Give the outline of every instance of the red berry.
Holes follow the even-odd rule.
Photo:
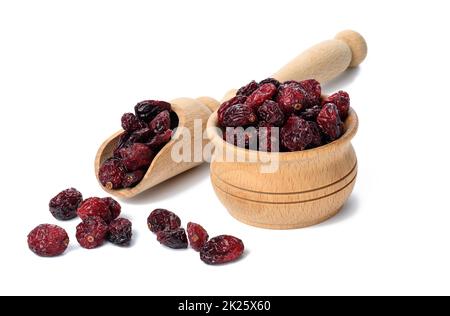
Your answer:
[[[313,134],[311,127],[308,122],[296,116],[291,116],[288,120],[285,126],[281,129],[280,136],[282,145],[291,152],[296,151],[301,151],[307,148],[312,142]]]
[[[263,80],[258,84],[261,85],[265,84],[270,83],[274,84],[278,89],[281,84],[277,79],[272,78],[268,78],[264,80]]]
[[[317,123],[309,121],[308,124],[310,125],[310,129],[312,134],[312,138],[311,142],[308,147],[309,148],[313,148],[318,147],[322,145],[322,137],[320,129]]]
[[[147,127],[145,123],[141,121],[132,113],[126,113],[122,116],[121,121],[122,127],[125,131],[129,132],[133,132],[140,129]]]
[[[112,220],[115,219],[119,217],[121,213],[121,206],[117,201],[110,197],[106,197],[106,198],[101,199],[108,204],[111,217]]]
[[[99,170],[99,179],[102,185],[109,189],[118,189],[122,187],[122,182],[125,175],[125,167],[119,159],[115,158],[110,158],[104,162],[101,166]]]
[[[304,109],[299,115],[302,118],[309,121],[316,121],[317,117],[320,112],[322,108],[322,106],[321,105],[317,105],[312,107]]]
[[[324,134],[328,136],[330,140],[335,140],[340,137],[343,131],[343,124],[340,118],[338,110],[335,104],[331,103],[326,103],[323,107],[317,118],[317,122]]]
[[[223,115],[223,127],[237,127],[250,125],[256,122],[257,118],[252,108],[246,105],[242,104],[235,104],[227,109]]]
[[[78,216],[83,220],[93,216],[100,217],[106,222],[109,223],[111,220],[111,216],[110,205],[103,199],[97,197],[93,197],[85,200],[80,206],[77,211]]]
[[[270,100],[267,100],[262,106],[258,108],[258,116],[260,120],[265,122],[273,126],[284,126],[285,116],[283,112],[278,103]]]
[[[163,133],[169,129],[170,129],[171,124],[171,120],[169,111],[164,111],[160,113],[150,122],[149,126],[151,130],[154,134],[159,134]]]
[[[125,188],[130,188],[135,186],[142,180],[145,175],[146,172],[142,171],[144,170],[135,170],[137,171],[130,172],[126,174],[122,183],[122,186]]]
[[[201,251],[200,250],[208,240],[209,236],[206,230],[200,225],[195,223],[189,222],[187,225],[187,231],[189,242],[192,248],[197,251]]]
[[[169,230],[161,231],[157,233],[157,240],[163,245],[173,249],[184,249],[188,247],[188,242],[185,230],[183,228],[179,228],[175,230]]]
[[[123,164],[128,171],[134,171],[139,169],[148,167],[151,163],[154,157],[154,155],[152,151],[149,147],[144,144],[139,143],[135,143],[129,147],[123,148],[119,151],[120,156]],[[122,184],[123,177],[121,182]]]
[[[277,87],[272,83],[267,83],[262,85],[249,96],[245,103],[246,105],[250,106],[253,110],[257,110],[258,107],[262,105],[266,101],[271,99],[275,95],[277,91]]]
[[[168,130],[163,133],[159,134],[158,134],[151,140],[147,143],[145,144],[155,152],[159,151],[161,148],[171,140],[173,132],[172,130]]]
[[[244,252],[244,246],[243,242],[239,239],[235,237],[226,235],[221,235],[210,240],[204,245],[200,252],[200,256],[201,260],[208,264],[221,264],[226,263],[237,260]]]
[[[139,102],[135,107],[135,113],[138,118],[142,121],[148,123],[155,117],[160,113],[164,111],[171,111],[171,105],[168,103],[163,101],[147,100],[145,101]]]
[[[259,86],[257,82],[255,81],[251,81],[250,83],[245,86],[241,87],[237,92],[236,95],[239,96],[245,96],[247,97],[251,95]]]
[[[233,145],[242,148],[257,150],[258,142],[258,132],[256,128],[250,127],[244,130],[243,128],[234,128],[230,127],[225,129],[223,133],[223,139]]]
[[[305,92],[297,82],[291,82],[293,83],[286,84],[286,83],[281,86],[277,97],[277,101],[283,110],[286,116],[290,116],[294,111],[299,111],[306,107],[307,101],[307,97]]]
[[[107,240],[117,245],[122,246],[126,246],[130,243],[132,236],[132,223],[128,219],[122,218],[118,218],[114,220],[109,224],[109,231],[107,235]]]
[[[307,102],[306,107],[311,107],[316,105],[320,105],[321,101],[321,86],[319,82],[313,79],[308,80],[302,81],[301,80],[300,85],[305,92],[307,98]]]
[[[218,119],[219,125],[224,126],[225,126],[223,123],[224,113],[232,106],[238,104],[244,104],[247,99],[247,97],[245,96],[237,96],[223,103],[218,110]]]
[[[350,107],[350,98],[347,92],[343,91],[340,91],[336,93],[323,100],[323,104],[331,103],[335,104],[338,110],[341,120],[345,120],[347,118]]]
[[[83,248],[90,249],[96,248],[100,246],[104,243],[106,236],[108,232],[108,226],[102,218],[97,216],[84,219],[76,228],[76,237],[79,243]]]
[[[51,213],[56,219],[61,220],[69,220],[75,218],[77,215],[77,210],[79,206],[83,200],[82,195],[77,189],[71,188],[61,192],[53,198],[51,200],[49,204],[49,208]]]
[[[29,234],[27,238],[28,245],[30,250],[36,254],[43,257],[52,257],[61,255],[67,248],[69,243],[69,238],[65,230],[59,226],[47,224],[42,224],[33,229]]]
[[[179,217],[175,214],[167,210],[163,209],[155,209],[149,216],[147,222],[149,228],[152,232],[156,233],[165,230],[173,230],[178,229],[181,225],[181,221]]]

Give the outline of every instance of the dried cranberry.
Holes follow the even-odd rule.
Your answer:
[[[259,85],[263,85],[269,83],[270,83],[274,84],[278,89],[281,84],[277,79],[272,78],[268,78],[264,80],[262,80],[259,84]]]
[[[223,115],[223,127],[237,127],[250,125],[256,122],[257,117],[251,107],[243,104],[235,104],[227,109]]]
[[[76,237],[79,243],[83,248],[90,249],[96,248],[100,246],[104,243],[106,236],[108,232],[108,226],[102,218],[97,216],[89,217],[83,220],[76,228]]]
[[[335,104],[331,103],[326,103],[323,107],[317,118],[317,122],[324,134],[328,136],[330,140],[335,140],[340,137],[343,131],[343,124],[340,118],[338,110]]]
[[[170,113],[168,111],[164,111],[160,113],[150,122],[149,126],[151,130],[154,134],[159,134],[163,133],[169,129],[171,125],[170,117]]]
[[[215,264],[222,264],[237,260],[244,252],[244,246],[243,242],[239,239],[235,237],[227,235],[221,235],[210,240],[203,246],[200,252],[200,256],[201,260],[208,264],[214,265]]]
[[[107,234],[107,240],[117,245],[122,246],[126,246],[130,243],[132,236],[132,223],[128,219],[122,218],[117,218],[109,224],[109,230]]]
[[[309,121],[308,124],[310,125],[310,129],[312,134],[312,138],[311,142],[308,147],[309,148],[313,148],[318,147],[322,145],[322,137],[320,129],[317,123],[315,122]]]
[[[122,159],[123,164],[128,171],[134,171],[146,167],[150,165],[154,157],[154,155],[152,151],[149,147],[144,144],[139,143],[135,143],[129,147],[123,148],[119,151],[119,153]],[[121,184],[124,178],[126,176],[124,175],[121,182]]]
[[[147,222],[149,228],[152,232],[156,233],[165,230],[173,230],[178,229],[181,225],[181,221],[179,217],[175,214],[167,210],[163,209],[155,209],[149,216]]]
[[[270,100],[275,95],[277,91],[277,87],[272,83],[267,83],[262,85],[250,95],[247,99],[245,103],[247,105],[254,110],[257,110],[258,107],[262,105],[265,101]]]
[[[102,185],[109,189],[116,189],[121,188],[122,182],[125,175],[125,168],[122,162],[115,158],[110,158],[104,162],[101,166],[99,170],[99,179]]]
[[[61,255],[67,248],[69,243],[69,238],[67,232],[62,228],[58,226],[54,225],[47,224],[43,224],[38,226],[31,231],[27,237],[28,245],[30,250],[36,254],[43,257],[52,257]]]
[[[258,128],[259,146],[259,150],[265,152],[278,152],[280,147],[278,133],[279,128],[271,125],[267,123],[260,123],[259,130]]]
[[[107,223],[111,221],[111,213],[109,204],[103,199],[97,197],[93,197],[85,200],[80,206],[77,211],[78,216],[83,220],[93,216],[100,217]]]
[[[300,85],[305,92],[307,98],[307,102],[306,107],[311,107],[316,105],[320,105],[321,101],[321,86],[319,82],[313,79],[308,80],[302,81],[301,80]]]
[[[281,86],[277,97],[277,101],[281,107],[286,116],[290,116],[294,111],[299,111],[303,108],[306,107],[307,99],[306,93],[303,90],[298,83],[292,82],[294,83],[286,84],[286,83]]]
[[[187,231],[189,242],[192,248],[197,251],[201,251],[200,250],[208,240],[209,236],[206,230],[200,225],[195,223],[189,222],[187,225]]]
[[[313,136],[313,133],[309,124],[308,121],[302,119],[296,116],[291,116],[288,120],[286,124],[281,130],[280,134],[281,140],[282,145],[291,152],[296,151],[301,151],[311,144]]]
[[[121,121],[122,127],[125,131],[129,132],[133,132],[135,131],[146,127],[144,122],[140,121],[133,113],[126,113],[122,116]]]
[[[239,96],[245,96],[247,97],[251,95],[259,86],[257,82],[255,81],[251,81],[250,83],[245,86],[241,87],[237,92],[236,95]]]
[[[131,134],[127,132],[125,132],[120,135],[119,140],[114,150],[113,156],[115,157],[113,158],[120,158],[119,151],[121,148],[126,147],[129,143],[129,141]]]
[[[225,111],[232,106],[238,104],[244,104],[247,98],[246,96],[237,96],[233,98],[222,104],[218,110],[218,121],[221,126],[224,126],[223,122],[223,118]]]
[[[75,218],[77,215],[77,210],[79,206],[83,200],[82,195],[77,189],[71,188],[61,192],[50,200],[49,207],[51,213],[56,219],[61,220],[69,220]]]
[[[258,148],[258,132],[256,128],[250,127],[244,130],[243,128],[234,128],[228,127],[225,131],[223,135],[224,140],[238,147],[243,148],[255,150],[259,149]]]
[[[320,112],[322,108],[322,106],[318,105],[312,107],[304,109],[299,115],[302,118],[309,121],[316,121],[317,117]]]
[[[145,143],[149,141],[154,135],[151,129],[149,128],[143,128],[132,133],[129,137],[129,138],[125,144],[122,148],[127,147],[128,147],[133,144],[138,143]]]
[[[110,197],[106,197],[106,198],[101,199],[108,204],[112,220],[117,218],[120,216],[121,212],[121,205],[114,199]]]
[[[123,180],[122,185],[125,188],[130,188],[135,186],[142,180],[145,175],[146,172],[142,170],[135,170],[137,171],[130,172],[126,174]]]
[[[156,152],[163,146],[169,142],[171,140],[173,132],[172,130],[168,130],[161,134],[158,134],[151,140],[147,143],[145,144],[152,150]]]
[[[138,118],[143,121],[147,123],[148,123],[161,112],[166,111],[171,111],[171,105],[168,103],[163,101],[147,100],[148,101],[143,101],[138,103],[135,107],[135,113]]]
[[[258,117],[263,121],[274,126],[280,126],[284,125],[285,117],[284,113],[283,112],[278,103],[270,100],[267,100],[263,105],[258,108]]]
[[[343,91],[338,91],[338,92],[330,96],[324,100],[323,99],[323,104],[331,103],[335,104],[338,110],[341,120],[345,120],[347,118],[350,107],[350,98],[347,92]]]
[[[177,228],[179,229],[171,230],[159,231],[157,234],[157,240],[163,245],[173,249],[184,249],[188,247],[188,242],[185,230],[182,228]]]

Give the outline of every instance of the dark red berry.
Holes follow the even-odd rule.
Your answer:
[[[249,96],[246,101],[245,104],[252,108],[253,110],[257,110],[258,107],[262,105],[266,101],[272,99],[272,98],[277,92],[277,87],[272,83],[267,83],[262,85]]]
[[[143,168],[148,167],[151,163],[154,157],[153,151],[146,145],[139,143],[135,143],[129,147],[123,148],[119,151],[120,156],[122,160],[121,160],[126,169],[131,172]],[[125,174],[122,178],[121,185],[125,176]]]
[[[80,206],[77,211],[77,215],[83,220],[93,216],[97,217],[101,217],[105,222],[109,223],[111,220],[111,216],[110,205],[103,199],[97,197],[93,197],[85,200]]]
[[[290,116],[294,111],[299,111],[305,107],[307,103],[307,98],[306,94],[303,90],[298,83],[292,82],[294,83],[286,84],[286,83],[281,86],[277,97],[277,101],[281,107],[286,116]]]
[[[79,206],[83,200],[82,194],[77,190],[73,188],[71,188],[61,192],[50,200],[49,207],[51,213],[56,219],[61,220],[69,220],[75,218],[77,215],[77,210]]]
[[[151,140],[147,143],[145,144],[155,152],[159,151],[159,150],[171,140],[173,132],[172,130],[168,130],[161,134],[158,134]]]
[[[269,83],[270,83],[274,84],[278,89],[281,84],[277,79],[272,78],[268,78],[264,80],[262,80],[259,84],[259,85],[263,85]]]
[[[310,125],[310,129],[312,134],[312,138],[311,142],[308,147],[309,148],[313,148],[318,147],[322,145],[322,137],[320,129],[317,123],[315,122],[309,121],[308,124]]]
[[[145,175],[146,172],[142,170],[135,170],[137,171],[130,172],[126,174],[122,183],[122,186],[125,188],[131,188],[135,186],[142,180]]]
[[[129,245],[132,237],[132,223],[128,219],[122,218],[118,218],[114,220],[109,224],[109,231],[107,235],[107,240],[111,242],[116,245],[125,246]]]
[[[171,105],[168,103],[163,101],[147,100],[145,101],[139,102],[135,107],[135,113],[138,118],[143,121],[147,123],[148,123],[161,112],[166,111],[171,111]]]
[[[106,198],[101,199],[108,204],[110,213],[111,215],[111,220],[115,219],[119,217],[121,213],[121,205],[114,199],[110,197],[106,197]]]
[[[223,127],[237,127],[250,125],[256,122],[257,118],[252,108],[246,105],[242,104],[235,104],[226,110],[223,116]]]
[[[163,245],[173,249],[186,249],[188,246],[188,242],[185,230],[182,228],[177,228],[179,229],[161,231],[157,233],[157,240]]]
[[[76,228],[76,237],[79,243],[83,248],[90,249],[96,248],[100,246],[104,243],[106,236],[108,232],[108,226],[102,218],[96,216],[94,217],[89,217],[83,220]]]
[[[288,120],[285,126],[281,129],[280,136],[282,145],[291,152],[296,151],[301,151],[307,148],[311,144],[313,136],[313,133],[309,124],[308,121],[302,119],[296,116],[291,116]]]
[[[223,122],[223,118],[225,111],[232,106],[238,104],[244,104],[247,98],[246,96],[237,96],[233,98],[222,104],[218,110],[218,121],[220,126],[224,126]]]
[[[321,104],[321,86],[319,82],[313,79],[309,80],[302,81],[301,80],[300,85],[305,92],[306,94],[307,100],[307,104],[304,106],[310,107]]]
[[[99,179],[102,185],[109,189],[117,189],[121,188],[123,179],[125,175],[125,168],[123,164],[119,159],[115,158],[110,158],[104,162],[101,166],[99,170]]]
[[[147,222],[149,228],[152,232],[156,233],[165,230],[173,230],[178,229],[181,225],[181,221],[179,217],[175,214],[167,210],[163,209],[155,209],[149,216]]]
[[[259,150],[265,152],[278,152],[280,148],[279,137],[279,128],[271,125],[267,123],[260,123],[260,125],[258,129],[259,145]]]
[[[159,134],[163,133],[169,129],[170,129],[171,123],[170,115],[169,111],[164,111],[160,113],[150,122],[149,126],[151,130],[154,134]]]
[[[145,143],[149,141],[154,135],[151,129],[149,128],[143,128],[132,133],[129,138],[128,140],[123,147],[128,147],[133,144],[136,143]]]
[[[114,158],[120,158],[119,151],[122,148],[127,146],[130,138],[131,134],[127,132],[125,132],[120,135],[120,136],[117,144],[114,150],[113,155]]]
[[[340,91],[336,93],[323,100],[323,104],[331,103],[335,104],[338,110],[341,120],[345,120],[347,118],[350,107],[350,98],[347,92],[344,91]]]
[[[200,225],[195,223],[189,222],[187,225],[187,233],[190,245],[194,250],[199,251],[205,244],[208,240],[209,236],[206,230]]]
[[[201,260],[208,264],[222,264],[234,261],[238,259],[242,255],[244,251],[244,246],[243,242],[239,239],[235,237],[226,235],[221,235],[210,240],[203,246],[200,252],[200,256]]]
[[[133,132],[140,129],[147,127],[145,123],[141,121],[132,113],[126,113],[122,116],[121,121],[122,127],[125,131],[129,132]]]
[[[322,106],[318,105],[312,107],[304,109],[299,115],[302,118],[309,121],[316,121],[317,117],[320,112],[322,108]]]
[[[245,86],[241,87],[237,92],[236,95],[239,96],[245,96],[247,97],[251,95],[259,86],[257,82],[255,81],[251,81],[250,83]]]
[[[255,127],[250,127],[246,129],[240,127],[236,128],[229,127],[224,130],[223,135],[223,139],[233,145],[242,148],[257,150],[258,144],[258,138],[257,140],[258,132]]]
[[[267,100],[263,105],[258,108],[258,116],[260,120],[274,126],[284,126],[285,116],[283,112],[278,103],[270,100]]]
[[[62,228],[58,226],[54,225],[46,224],[42,224],[33,229],[29,234],[27,238],[28,245],[30,250],[36,254],[43,257],[52,257],[61,255],[67,248],[69,243],[69,238],[66,231]]]
[[[321,129],[323,133],[327,135],[330,140],[335,140],[340,137],[343,131],[343,124],[340,118],[338,110],[335,104],[331,103],[326,103],[323,107],[317,118],[317,122]]]

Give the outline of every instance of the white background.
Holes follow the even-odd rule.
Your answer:
[[[0,109],[1,165],[0,294],[94,294],[195,295],[450,294],[450,230],[448,140],[450,121],[448,96],[449,60],[448,32],[450,25],[445,1],[183,1],[1,1],[0,3]],[[360,165],[358,181],[352,196],[342,213],[324,224],[302,230],[272,231],[249,227],[232,219],[216,198],[210,184],[206,165],[166,183],[123,205],[124,215],[134,221],[135,241],[129,250],[109,245],[90,251],[78,247],[74,234],[77,220],[59,223],[48,212],[48,200],[65,187],[75,186],[86,196],[104,196],[94,177],[93,160],[100,143],[119,128],[121,114],[131,110],[138,101],[149,98],[169,100],[182,96],[195,97],[203,95],[221,98],[228,89],[238,87],[252,79],[264,79],[304,49],[347,28],[355,29],[365,36],[369,45],[369,56],[360,68],[325,86],[326,91],[346,89],[360,118],[360,130],[354,142]],[[193,250],[175,251],[161,247],[146,227],[146,217],[156,207],[168,208],[178,213],[184,222],[193,221],[203,224],[212,235],[227,233],[243,238],[248,250],[245,257],[237,263],[216,267],[204,265]],[[46,222],[58,223],[68,230],[71,238],[70,248],[64,256],[49,259],[39,258],[28,250],[25,237],[35,225]]]

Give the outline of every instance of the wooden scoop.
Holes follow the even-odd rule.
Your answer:
[[[300,80],[313,78],[322,83],[333,79],[350,67],[356,67],[365,59],[367,52],[367,46],[361,35],[352,31],[345,31],[338,34],[334,39],[323,42],[312,47],[297,57],[276,73],[274,77],[281,81],[294,80]],[[110,190],[102,186],[105,191],[119,198],[131,198],[175,176],[200,165],[203,161],[185,162],[176,162],[172,160],[171,153],[176,141],[172,140],[158,153],[141,182],[135,188],[116,190]],[[193,139],[194,137],[194,120],[200,119],[205,129],[209,118],[218,108],[220,103],[212,98],[204,97],[196,99],[182,98],[171,101],[173,111],[179,116],[179,127],[189,128]],[[102,163],[113,155],[113,151],[118,142],[123,130],[114,134],[101,145],[95,158],[95,171],[97,178],[99,169]],[[194,152],[194,139],[191,140],[192,152]],[[229,99],[236,90],[233,90],[228,95]],[[203,145],[207,144],[209,140],[203,140]],[[175,140],[178,136],[178,132],[174,136]]]

